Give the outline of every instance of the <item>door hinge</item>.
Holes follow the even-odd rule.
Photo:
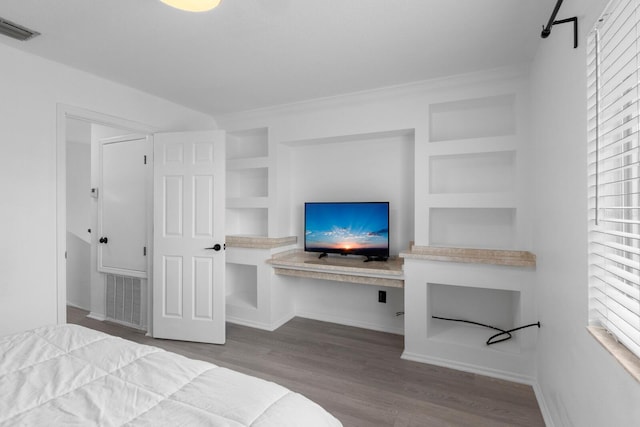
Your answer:
[[[146,256],[147,254],[147,248],[145,247],[143,247],[143,256]]]
[[[66,260],[67,258],[67,251],[66,250],[64,255]]]
[[[147,155],[144,155],[144,163],[146,166],[147,162]]]

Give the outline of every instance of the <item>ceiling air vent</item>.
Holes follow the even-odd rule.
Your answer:
[[[0,33],[7,36],[18,40],[25,41],[37,36],[41,34],[39,33],[0,17]]]

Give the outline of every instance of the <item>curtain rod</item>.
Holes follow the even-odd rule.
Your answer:
[[[547,38],[551,34],[551,30],[554,25],[566,23],[573,22],[574,30],[574,48],[577,48],[578,44],[578,18],[574,17],[560,20],[555,20],[557,14],[564,0],[558,0],[551,15],[548,22],[546,27],[543,26],[543,29],[541,33],[541,38]]]

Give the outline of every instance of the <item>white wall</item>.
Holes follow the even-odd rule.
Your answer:
[[[534,187],[535,216],[534,251],[537,256],[537,302],[541,323],[537,351],[538,381],[545,408],[550,416],[550,423],[560,426],[637,426],[640,422],[640,385],[587,333],[588,312],[587,280],[586,117],[586,76],[585,37],[606,4],[606,0],[570,0],[563,4],[559,18],[578,16],[580,27],[579,48],[573,49],[572,27],[568,24],[555,26],[550,37],[542,42],[532,68],[532,102],[533,106],[532,153],[535,164]]]
[[[0,233],[2,240],[0,247],[0,335],[56,322],[65,319],[58,319],[56,266],[56,104],[61,103],[126,119],[164,130],[203,129],[215,128],[215,122],[211,117],[146,94],[0,44],[0,62],[2,66],[0,114],[0,192],[2,199],[0,214]]]

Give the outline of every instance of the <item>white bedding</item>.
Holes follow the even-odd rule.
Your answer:
[[[341,426],[340,422],[315,403],[276,384],[207,363],[190,359],[153,347],[138,344],[75,325],[58,325],[0,338],[0,426],[88,425],[115,426],[121,425],[172,426],[184,425],[276,427],[299,426],[309,427]]]

